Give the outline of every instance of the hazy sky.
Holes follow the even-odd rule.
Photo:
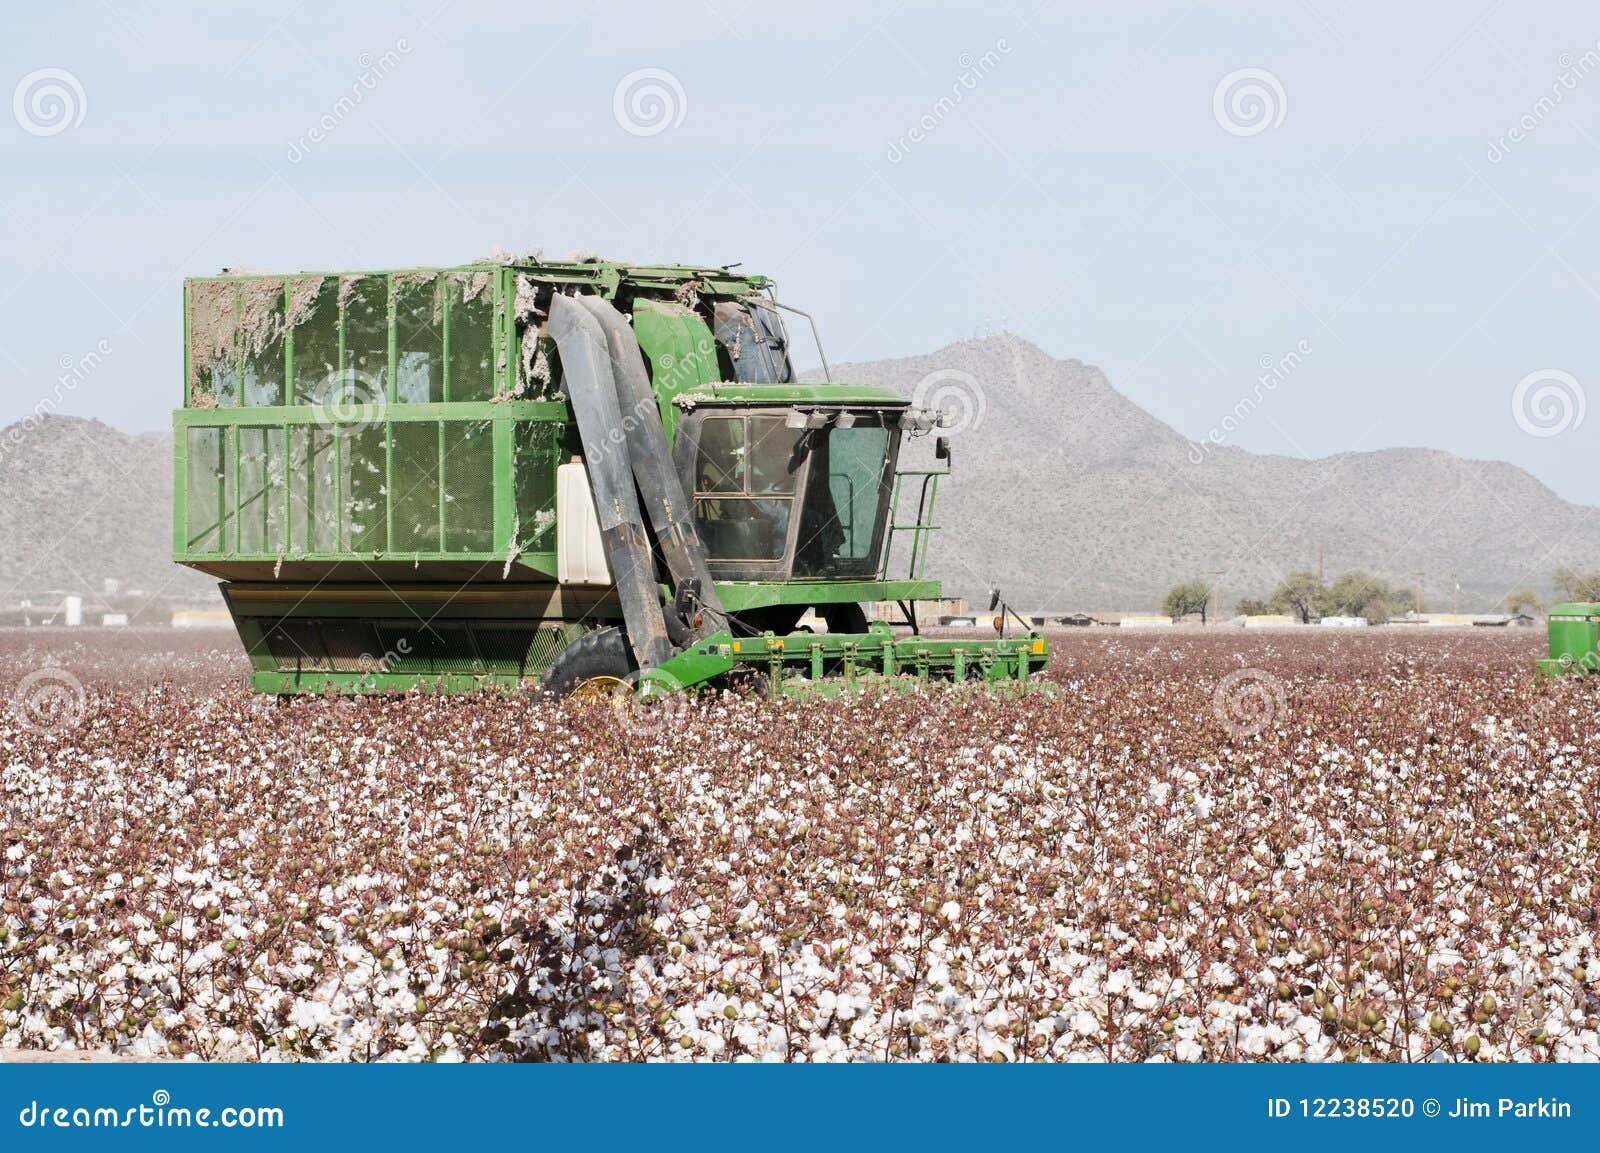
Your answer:
[[[0,423],[59,395],[61,409],[138,430],[164,427],[181,390],[180,278],[236,266],[278,271],[461,263],[495,247],[704,263],[740,262],[778,278],[783,297],[817,313],[833,361],[922,353],[982,331],[1009,328],[1054,353],[1101,365],[1116,387],[1186,435],[1296,456],[1410,444],[1517,462],[1572,500],[1600,504],[1600,412],[1578,421],[1600,375],[1595,338],[1600,272],[1600,11],[1592,4],[1262,2],[1257,4],[805,4],[803,19],[758,3],[539,5],[407,0],[401,4],[117,5],[107,2],[34,6],[7,21],[0,60],[13,111],[0,128]],[[1299,363],[1264,390],[1257,377],[1293,352]]]

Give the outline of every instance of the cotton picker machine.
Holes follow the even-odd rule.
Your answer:
[[[870,680],[902,677],[1021,686],[1048,661],[1045,638],[1032,632],[981,641],[920,636],[914,604],[940,597],[939,583],[923,578],[938,479],[950,471],[937,413],[916,410],[883,386],[795,381],[782,312],[767,278],[716,268],[525,260],[416,271],[209,277],[186,282],[185,404],[175,415],[174,559],[217,578],[252,664],[255,689],[278,694],[537,684],[558,693],[636,685],[643,695],[743,677],[774,693],[831,692]],[[932,434],[937,445],[927,468],[899,469],[902,441]],[[909,631],[867,620],[867,603],[897,603]],[[825,631],[800,627],[807,611]]]

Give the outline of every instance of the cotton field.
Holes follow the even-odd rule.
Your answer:
[[[0,1047],[248,1060],[1435,1060],[1568,1060],[1600,1057],[1600,967],[1593,955],[1600,891],[1600,686],[1534,681],[1538,634],[1493,630],[1250,633],[1215,629],[1144,639],[1096,629],[1056,636],[1048,690],[1019,700],[953,689],[800,703],[728,696],[651,710],[508,695],[266,701],[246,692],[235,642],[159,632],[0,634],[0,970]]]

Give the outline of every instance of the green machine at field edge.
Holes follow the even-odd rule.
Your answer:
[[[1552,606],[1548,615],[1549,658],[1537,661],[1536,668],[1540,674],[1554,676],[1600,672],[1600,603],[1565,603]]]
[[[915,604],[940,597],[940,584],[924,576],[938,485],[951,463],[938,412],[914,409],[891,389],[869,384],[795,381],[784,313],[770,280],[729,268],[525,261],[382,272],[225,275],[185,282],[184,405],[174,414],[174,560],[217,577],[263,693],[352,692],[538,684],[558,693],[636,687],[652,693],[744,676],[777,693],[830,692],[869,681],[912,678],[1024,686],[1049,658],[1039,633],[956,641],[919,635]],[[933,435],[932,460],[917,468],[900,463],[904,442]],[[867,620],[867,604],[897,604],[906,630]]]

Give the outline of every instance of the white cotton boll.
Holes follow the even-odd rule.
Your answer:
[[[1001,1037],[987,1031],[981,1031],[978,1040],[979,1055],[983,1060],[990,1061],[1002,1060],[1012,1063],[1015,1059],[1015,1049],[1011,1039]]]
[[[959,919],[961,912],[961,905],[953,899],[944,903],[940,908],[940,914],[946,922],[954,923]]]

